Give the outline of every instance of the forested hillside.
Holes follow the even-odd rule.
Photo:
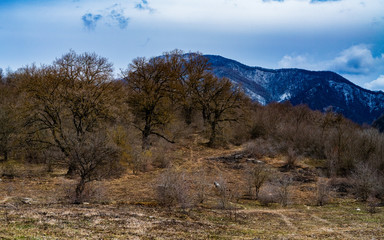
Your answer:
[[[194,209],[224,209],[229,211],[231,221],[244,221],[246,227],[251,226],[246,217],[238,219],[242,212],[251,219],[252,207],[286,206],[292,204],[306,204],[319,207],[330,203],[367,204],[372,215],[384,202],[384,136],[376,129],[355,124],[338,113],[314,111],[303,105],[292,106],[289,102],[261,105],[251,101],[239,86],[233,85],[229,79],[214,76],[207,58],[197,53],[185,54],[176,50],[155,58],[137,58],[119,73],[114,73],[112,63],[97,54],[68,52],[49,65],[38,66],[32,65],[1,74],[0,93],[0,178],[4,223],[12,227],[0,232],[0,238],[11,232],[21,234],[17,227],[20,202],[40,201],[33,203],[47,207],[51,204],[104,204],[109,207],[141,205],[148,215],[148,208],[190,210],[187,218],[195,219],[203,230],[208,221],[219,229],[212,217],[202,220],[199,214],[216,215],[215,210],[202,213],[193,213]],[[378,233],[365,229],[372,237]],[[101,192],[97,184],[104,184]],[[202,231],[201,239],[208,236]],[[331,235],[342,238],[348,235]]]

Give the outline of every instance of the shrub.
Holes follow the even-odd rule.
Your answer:
[[[286,165],[284,166],[288,169],[292,169],[296,166],[298,159],[297,153],[291,148],[289,148],[287,152],[286,161]]]
[[[323,178],[319,178],[317,182],[316,199],[316,203],[318,206],[322,206],[326,204],[328,202],[329,198],[329,185],[327,180]]]
[[[13,179],[14,178],[17,176],[16,167],[16,162],[12,161],[8,161],[0,167],[0,176],[7,178]]]
[[[278,201],[277,188],[276,186],[269,183],[268,183],[261,188],[258,196],[258,200],[262,206],[268,206],[272,204],[273,203],[277,203]]]
[[[279,151],[272,143],[273,141],[271,140],[257,139],[251,142],[246,145],[245,150],[250,156],[257,158],[261,158],[265,156],[272,157],[273,157],[277,155]]]
[[[368,200],[367,198],[367,203],[366,208],[368,213],[369,212],[370,214],[374,214],[379,212],[378,208],[376,207],[378,207],[380,203],[375,198],[371,197]]]
[[[290,187],[292,184],[292,179],[290,176],[286,175],[282,175],[275,183],[275,184],[277,187],[277,192],[278,202],[284,207],[288,205],[290,197]]]
[[[264,126],[260,124],[254,124],[251,129],[250,131],[250,135],[251,139],[255,139],[260,138],[265,136],[267,132]]]
[[[64,199],[66,202],[73,203],[79,200],[80,198],[81,202],[101,203],[104,203],[109,202],[107,186],[101,181],[95,181],[89,182],[85,185],[84,189],[81,194],[81,196],[77,196],[75,189],[76,187],[76,183],[70,180],[65,180],[62,184],[61,188],[64,193]]]
[[[192,199],[190,195],[190,187],[187,178],[186,173],[177,171],[175,169],[169,168],[162,173],[158,179],[157,184],[155,187],[157,201],[158,201],[160,205],[168,207],[176,206],[180,206],[184,209],[192,205]]]
[[[258,164],[252,168],[248,170],[247,175],[247,180],[249,189],[249,193],[252,194],[252,189],[255,189],[255,196],[254,194],[255,199],[258,199],[258,197],[260,190],[262,186],[268,179],[269,175],[267,171],[265,164],[260,163],[262,164]]]
[[[379,181],[378,173],[371,166],[366,163],[361,163],[357,165],[356,164],[356,168],[352,173],[350,177],[350,180],[352,184],[354,194],[360,199],[365,202],[369,197],[373,195],[375,191],[378,187]]]
[[[206,171],[202,169],[196,172],[194,176],[194,185],[196,200],[197,203],[202,203],[206,200],[207,196],[207,193],[210,187]]]
[[[137,175],[140,172],[146,172],[151,170],[152,168],[152,151],[148,150],[144,150],[146,151],[134,151],[130,160],[130,164],[133,172],[133,174]]]
[[[229,206],[229,204],[231,196],[231,191],[227,181],[222,175],[218,180],[214,182],[215,187],[216,189],[216,193],[218,197],[218,207],[222,209],[227,209]]]
[[[161,148],[162,149],[157,149],[157,150],[154,157],[153,158],[152,165],[158,168],[166,168],[170,166],[171,162],[171,158],[167,152],[166,150]]]

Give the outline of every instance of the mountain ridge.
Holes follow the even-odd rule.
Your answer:
[[[234,60],[217,55],[204,55],[209,61],[211,65],[213,73],[219,77],[228,77],[233,83],[242,85],[246,94],[252,99],[264,105],[273,102],[279,102],[290,101],[293,105],[304,104],[308,105],[311,109],[316,110],[325,111],[331,108],[335,111],[360,124],[366,123],[370,124],[376,119],[384,113],[384,92],[365,89],[353,83],[347,79],[336,73],[331,71],[314,71],[296,68],[270,69],[259,67],[251,67]]]

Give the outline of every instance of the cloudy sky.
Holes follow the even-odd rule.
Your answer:
[[[374,90],[384,90],[384,0],[379,0],[0,0],[0,68],[13,70],[32,63],[47,64],[72,49],[79,53],[86,52],[95,52],[113,62],[117,73],[138,56],[152,57],[177,48],[186,51],[197,51],[207,54],[215,54],[230,58],[251,66],[259,66],[269,68],[303,68],[311,70],[332,70],[342,75],[360,86]]]

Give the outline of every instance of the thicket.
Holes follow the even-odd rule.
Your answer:
[[[364,201],[370,198],[384,199],[384,135],[369,126],[360,126],[331,111],[326,112],[312,111],[306,105],[293,106],[289,103],[272,103],[262,107],[245,96],[240,87],[231,83],[229,79],[216,77],[212,73],[207,59],[198,53],[185,54],[176,50],[154,58],[137,58],[116,77],[113,72],[112,64],[108,60],[93,53],[78,54],[72,51],[57,59],[50,65],[24,67],[14,72],[0,73],[0,161],[12,160],[44,164],[50,172],[54,167],[66,167],[68,176],[77,179],[75,202],[82,202],[84,189],[88,183],[102,178],[117,177],[128,167],[134,172],[149,171],[154,167],[168,167],[172,159],[164,152],[150,151],[161,141],[172,144],[187,138],[192,133],[197,133],[205,137],[207,147],[218,147],[228,144],[247,144],[247,152],[255,158],[280,155],[286,156],[286,169],[294,169],[299,157],[309,157],[323,163],[318,167],[329,177],[349,177],[356,196]],[[168,200],[185,202],[189,186],[178,183],[187,181],[182,174],[170,171],[163,175],[157,188],[159,199],[166,205]],[[253,198],[266,199],[261,187],[268,178],[268,171],[263,167],[256,167],[248,170],[249,192],[253,192]],[[287,190],[292,179],[283,179],[275,186],[279,191],[281,203],[286,205],[288,196]],[[328,187],[319,182],[318,202],[321,206],[326,200]],[[204,193],[200,193],[199,202],[204,201]]]

